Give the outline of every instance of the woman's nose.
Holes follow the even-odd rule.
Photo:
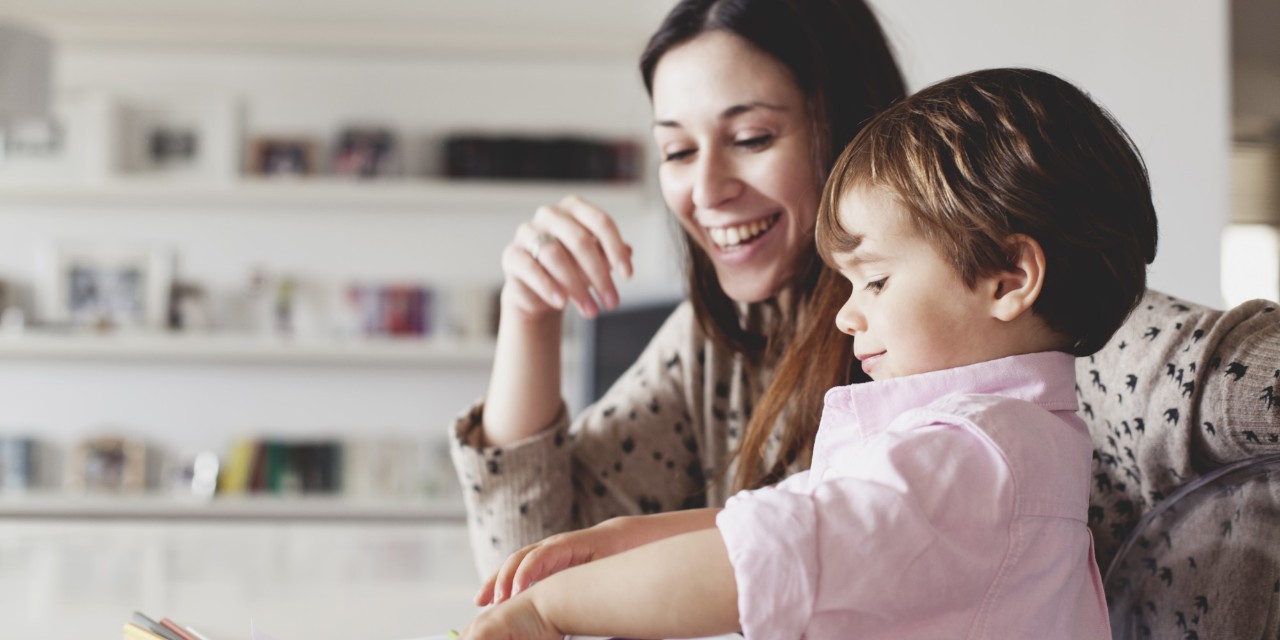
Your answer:
[[[714,209],[735,198],[743,191],[743,184],[733,167],[731,161],[723,154],[713,150],[702,154],[699,159],[693,191],[694,204],[700,209]]]

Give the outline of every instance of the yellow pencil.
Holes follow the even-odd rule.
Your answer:
[[[123,627],[123,640],[165,640],[162,637],[132,623],[126,623]]]

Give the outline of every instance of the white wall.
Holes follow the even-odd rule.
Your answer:
[[[528,133],[567,133],[647,137],[648,106],[631,56],[451,56],[418,52],[326,52],[255,49],[248,52],[81,46],[59,51],[57,85],[66,93],[96,92],[137,102],[174,97],[238,98],[245,106],[247,133],[333,135],[343,124],[379,123],[403,133],[406,143],[424,145],[457,130]],[[489,210],[465,203],[426,210],[307,202],[285,205],[191,201],[132,202],[127,199],[100,203],[0,201],[0,278],[30,287],[41,278],[38,255],[52,239],[166,246],[177,251],[179,276],[205,286],[217,297],[245,287],[254,266],[320,283],[417,281],[449,286],[495,286],[502,280],[498,256],[516,228],[542,200]],[[154,363],[39,362],[0,360],[0,388],[6,389],[0,432],[33,432],[47,440],[66,443],[84,434],[119,430],[176,450],[221,449],[237,435],[444,435],[443,425],[486,388],[488,373],[484,366],[451,366],[439,369],[397,366],[213,366]],[[655,198],[615,213],[626,238],[635,246],[636,280],[623,288],[624,297],[647,295],[654,289],[672,290],[677,264],[670,254],[668,223]],[[571,376],[565,390],[575,405],[581,385]]]
[[[1160,246],[1149,280],[1150,287],[1197,302],[1221,307],[1219,242],[1228,211],[1229,117],[1228,3],[1222,0],[1028,2],[1024,0],[871,0],[891,37],[912,89],[965,71],[998,66],[1029,66],[1053,72],[1081,86],[1113,114],[1133,138],[1147,162],[1160,221]]]
[[[912,86],[981,67],[1021,65],[1043,68],[1080,84],[1116,115],[1146,155],[1161,219],[1162,247],[1150,277],[1152,287],[1202,303],[1219,305],[1218,242],[1227,207],[1228,88],[1226,3],[1219,0],[1028,2],[1024,0],[880,0],[875,3]],[[347,121],[381,122],[425,138],[459,127],[647,135],[648,110],[631,55],[465,55],[413,50],[343,54],[305,49],[134,48],[88,42],[61,48],[57,84],[64,89],[98,88],[125,93],[183,95],[244,95],[250,131],[332,131]],[[351,368],[330,371],[182,367],[173,365],[119,366],[0,362],[0,387],[6,390],[0,429],[35,429],[61,439],[115,424],[185,447],[218,447],[235,432],[321,429],[339,432],[378,430],[413,433],[435,430],[485,385],[485,371],[432,372]],[[36,276],[31,251],[50,238],[70,236],[165,241],[180,249],[182,275],[222,288],[241,284],[252,266],[332,278],[417,278],[440,281],[496,282],[499,251],[515,224],[537,205],[489,214],[459,211],[283,211],[193,203],[170,210],[160,208],[0,205],[0,278],[29,282]],[[667,247],[667,222],[659,212],[624,218],[623,228],[636,246],[642,279],[672,287],[675,267]],[[633,24],[636,49],[655,24]]]

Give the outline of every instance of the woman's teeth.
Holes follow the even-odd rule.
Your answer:
[[[744,224],[720,227],[707,228],[710,237],[717,246],[724,249],[746,244],[771,228],[779,216],[775,215],[768,218],[755,220]]]

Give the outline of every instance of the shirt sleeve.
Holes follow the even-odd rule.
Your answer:
[[[614,516],[665,511],[691,506],[706,482],[700,473],[689,473],[694,466],[701,470],[696,447],[688,441],[695,429],[690,397],[699,387],[692,373],[701,341],[687,301],[672,313],[637,360],[601,398],[570,422],[564,409],[548,430],[507,447],[479,447],[484,405],[478,403],[452,425],[451,454],[464,494],[473,551],[478,570],[486,577],[513,551],[553,534],[594,524]]]
[[[774,488],[739,493],[716,518],[736,574],[741,627],[747,638],[802,638],[816,613],[834,611],[863,612],[868,625],[879,619],[908,616],[924,602],[946,608],[948,600],[972,594],[984,577],[994,579],[995,567],[986,567],[991,554],[973,552],[1003,542],[990,534],[1012,515],[1012,497],[1002,456],[988,441],[959,426],[931,424],[905,432],[885,432],[851,455],[837,458],[832,478],[794,478]]]

